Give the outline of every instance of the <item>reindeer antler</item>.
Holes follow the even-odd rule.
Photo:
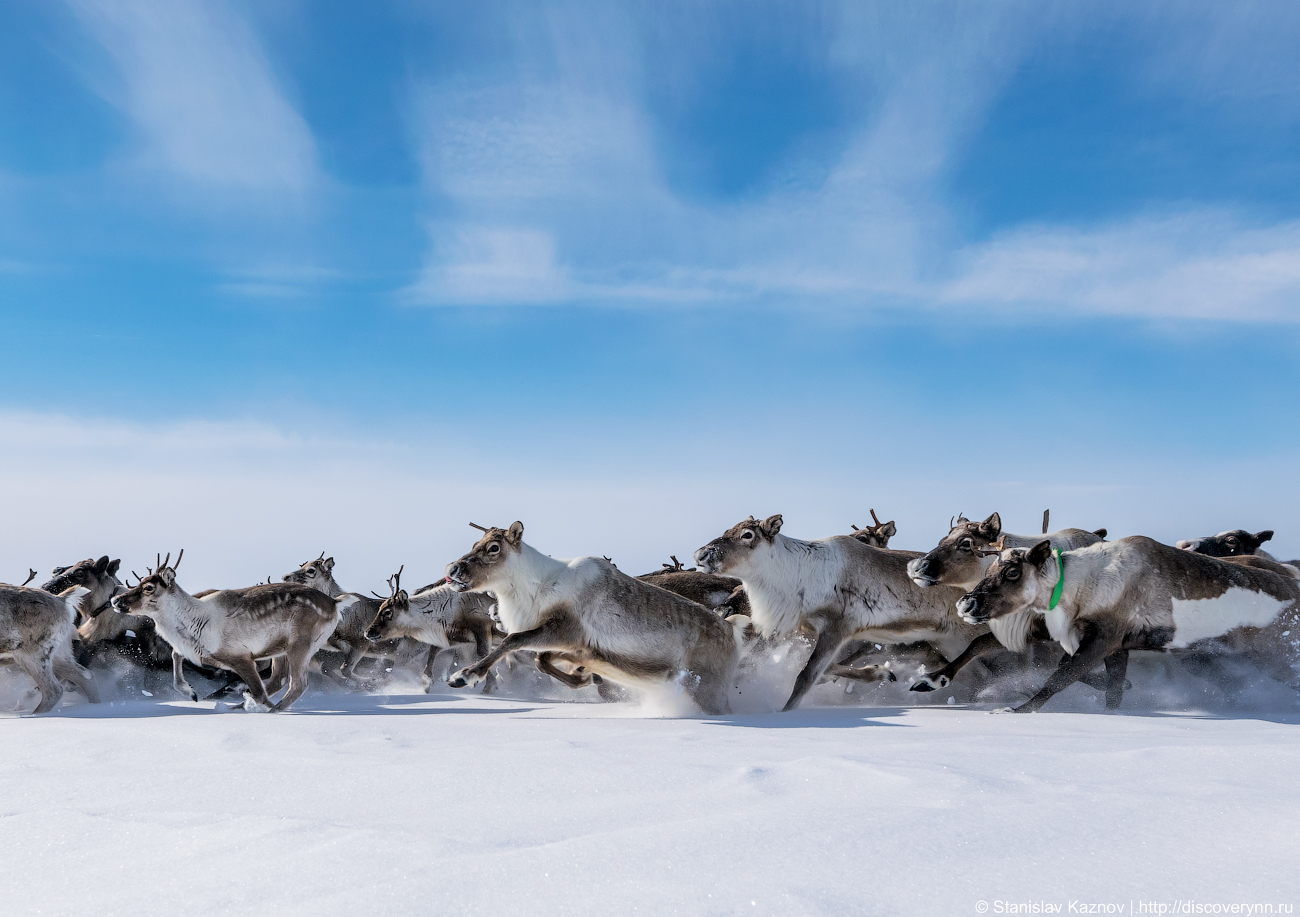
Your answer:
[[[477,524],[470,521],[469,525],[474,528],[486,533],[490,531],[490,529]]]
[[[27,578],[22,585],[25,587],[35,579],[37,575],[37,570],[29,568],[29,574]]]
[[[173,571],[177,570],[181,562],[184,552],[183,547],[178,555],[176,562],[172,566]]]
[[[874,508],[871,508],[870,511],[874,524],[878,529],[882,524],[879,519],[875,512]]]
[[[851,526],[852,530],[856,532],[862,530],[859,527],[854,524],[851,524]]]

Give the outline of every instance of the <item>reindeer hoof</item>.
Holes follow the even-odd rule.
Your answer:
[[[453,674],[448,680],[448,685],[453,688],[460,688],[471,687],[477,684],[483,680],[483,676],[477,674],[467,667]]]
[[[951,680],[946,676],[935,676],[923,675],[909,687],[911,691],[920,692],[932,692],[947,687]]]

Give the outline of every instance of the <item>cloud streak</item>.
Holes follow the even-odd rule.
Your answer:
[[[305,192],[318,181],[317,150],[308,126],[283,95],[254,32],[224,4],[185,0],[160,4],[137,0],[103,3],[72,0],[72,7],[93,36],[105,47],[115,66],[115,78],[100,80],[99,92],[128,114],[139,130],[142,145],[134,164],[142,176],[159,169],[188,190],[255,195]]]

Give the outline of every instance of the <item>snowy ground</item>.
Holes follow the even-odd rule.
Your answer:
[[[985,704],[909,708],[879,704],[910,698],[897,687],[845,695],[843,685],[821,686],[807,710],[712,717],[663,715],[672,704],[595,704],[586,693],[541,700],[456,693],[365,695],[310,693],[287,715],[254,715],[156,697],[90,706],[73,695],[54,716],[0,718],[0,912],[7,914],[358,914],[395,912],[477,914],[946,914],[1009,913],[1006,904],[1112,903],[1139,914],[1143,902],[1300,904],[1295,827],[1300,811],[1300,709],[1287,689],[1263,691],[1232,711],[1161,713],[1168,696],[1142,686],[1159,683],[1163,659],[1136,664],[1124,714],[1100,714],[1093,691],[1080,687],[1049,711],[1031,716],[991,716]]]

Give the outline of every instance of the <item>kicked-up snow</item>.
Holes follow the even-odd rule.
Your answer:
[[[786,915],[1044,913],[1092,904],[1112,906],[1092,913],[1162,913],[1142,906],[1196,904],[1300,904],[1294,825],[1300,820],[1300,711],[1293,691],[1272,683],[1230,708],[1219,695],[1175,696],[1182,678],[1165,657],[1136,658],[1124,711],[1105,715],[1095,691],[1075,685],[1037,715],[989,715],[987,699],[910,694],[900,686],[823,685],[794,713],[746,712],[717,717],[687,716],[672,697],[632,704],[597,704],[593,689],[528,697],[523,673],[494,696],[393,686],[380,696],[310,691],[288,714],[260,715],[176,700],[165,683],[150,685],[151,698],[117,685],[117,702],[91,706],[72,693],[55,715],[0,718],[0,910],[6,914],[443,914],[472,915],[703,914]],[[788,679],[736,698],[736,709],[762,708],[789,686]],[[799,660],[778,659],[773,671],[787,675]],[[10,709],[24,697],[15,688],[4,698]]]

